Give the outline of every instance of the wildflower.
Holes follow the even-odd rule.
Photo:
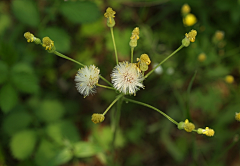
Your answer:
[[[230,84],[232,84],[234,81],[234,77],[232,75],[228,75],[225,77],[225,81]]]
[[[205,53],[201,53],[200,55],[199,53],[198,60],[198,61],[202,62],[206,60],[206,54]]]
[[[142,83],[144,79],[143,74],[139,71],[137,67],[134,63],[125,62],[121,62],[116,66],[115,66],[113,70],[111,75],[112,81],[114,88],[125,94],[134,94],[134,96],[139,89],[139,87],[144,88],[143,84]]]
[[[90,67],[85,66],[85,67],[78,70],[78,72],[75,77],[76,85],[78,91],[85,97],[89,95],[89,94],[93,94],[97,92],[96,91],[95,89],[97,82],[98,84],[100,70],[96,67],[93,65],[88,66]]]
[[[133,48],[137,46],[137,41],[139,38],[139,32],[140,34],[139,29],[137,26],[132,32],[132,34],[130,38],[131,39],[129,43],[130,47],[134,47]]]
[[[235,115],[235,119],[238,121],[240,121],[240,113],[236,113]]]
[[[190,13],[191,9],[189,5],[188,4],[184,4],[181,9],[181,11],[183,15],[186,14]]]
[[[195,125],[194,124],[189,122],[187,118],[185,121],[186,122],[181,122],[178,124],[178,128],[180,129],[184,129],[185,131],[190,132],[194,130],[195,129]]]
[[[47,48],[45,49],[50,51],[52,50],[55,50],[54,44],[54,40],[53,42],[49,37],[45,37],[42,39],[43,43],[42,46]]]
[[[190,13],[191,14],[187,14],[183,19],[183,24],[186,26],[190,26],[194,25],[197,21],[197,19],[195,15]]]
[[[139,57],[141,58],[137,58],[138,64],[137,62],[137,67],[142,71],[144,72],[148,70],[148,65],[150,65],[151,61],[148,55],[147,54],[143,54]]]
[[[106,9],[106,13],[104,15],[107,19],[107,25],[110,27],[114,27],[115,23],[114,17],[115,17],[116,12],[112,10],[113,9],[109,7]]]
[[[97,124],[98,123],[102,123],[100,122],[104,121],[105,118],[103,114],[99,114],[95,113],[92,115],[92,119],[91,119],[93,123]]]
[[[36,44],[40,44],[41,42],[41,40],[35,37],[32,33],[28,32],[27,32],[23,34],[25,35],[24,36],[27,40],[27,42],[35,42]]]
[[[215,134],[214,130],[209,128],[210,127],[206,127],[205,129],[200,128],[197,130],[198,134],[204,134],[208,136],[213,136]]]
[[[182,41],[182,45],[186,47],[188,47],[190,43],[190,42],[194,42],[195,40],[196,34],[197,36],[197,31],[195,30],[191,30],[190,32],[185,34],[185,37]]]

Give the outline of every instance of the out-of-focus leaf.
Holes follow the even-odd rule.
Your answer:
[[[223,66],[218,66],[218,67],[211,69],[207,70],[207,73],[206,73],[208,77],[213,77],[211,78],[217,77],[221,77],[225,76],[229,73],[227,69],[228,68],[221,67]]]
[[[79,142],[75,144],[74,145],[74,155],[77,157],[89,157],[95,155],[100,152],[101,152],[101,148],[100,147],[93,144],[93,143],[81,141],[82,142]]]
[[[36,135],[34,131],[30,130],[24,130],[19,132],[14,135],[13,136],[11,140],[10,146],[12,153],[14,157],[21,160],[25,159],[30,156],[35,146],[36,140]]]
[[[54,100],[46,100],[42,102],[40,106],[36,111],[37,116],[42,120],[46,122],[51,122],[55,121],[59,119],[63,116],[65,111],[63,106],[60,101]]]
[[[61,52],[65,52],[64,53],[69,51],[70,49],[70,37],[67,32],[63,29],[56,27],[49,27],[41,31],[39,36],[43,37],[47,36],[52,40],[54,41],[54,46],[55,44],[56,50],[57,50]]]
[[[84,36],[90,37],[97,36],[101,36],[103,32],[105,29],[104,27],[101,19],[100,19],[97,21],[92,23],[84,24],[81,26],[81,34]]]
[[[0,80],[0,84],[5,82],[7,80],[8,72],[8,67],[6,63],[2,61],[0,61],[0,74],[1,72]]]
[[[1,14],[0,17],[0,35],[2,35],[6,29],[10,27],[11,23],[11,19],[9,15]]]
[[[18,57],[18,53],[12,44],[10,44],[6,42],[1,42],[0,45],[0,59],[4,61],[9,65],[11,65],[15,63],[17,61]]]
[[[74,23],[86,23],[96,21],[100,16],[100,12],[96,4],[92,2],[88,1],[67,1],[63,3],[62,4],[60,7],[60,12],[67,18]]]
[[[54,124],[49,124],[46,129],[48,135],[54,140],[60,144],[61,144],[65,141],[78,142],[80,138],[76,126],[75,128],[74,124],[68,121],[59,121],[61,122],[52,123]]]
[[[17,19],[23,23],[24,23],[31,26],[36,27],[38,26],[40,21],[39,14],[38,10],[35,3],[37,1],[25,0],[15,0],[11,2],[12,6],[12,9],[14,14]]]
[[[20,111],[14,111],[4,118],[3,125],[3,129],[8,133],[6,134],[12,135],[17,132],[27,127],[30,123],[32,119],[32,118],[27,112],[23,110],[18,110]]]
[[[18,100],[18,95],[16,91],[12,86],[13,85],[8,84],[6,85],[4,85],[0,90],[0,106],[3,112],[7,113],[8,112],[17,104]]]
[[[11,73],[11,78],[16,88],[22,92],[29,93],[36,93],[39,89],[38,81],[36,75],[33,74],[33,69],[28,65],[23,63],[19,63],[14,66],[13,67]]]
[[[63,164],[69,161],[72,157],[73,153],[67,148],[60,148],[54,144],[46,140],[42,140],[38,149],[35,156],[35,161],[38,166],[55,166]]]

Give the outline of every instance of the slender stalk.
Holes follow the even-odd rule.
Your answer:
[[[104,115],[108,112],[111,107],[124,95],[122,94],[118,95],[117,97],[109,106],[105,111],[103,114]]]
[[[134,47],[131,47],[131,63],[133,63],[133,55]]]
[[[148,107],[154,110],[155,110],[164,116],[173,123],[177,125],[178,125],[178,123],[166,114],[158,109],[148,104],[144,103],[134,100],[126,98],[123,99],[126,101],[127,101],[141,105],[146,106],[144,107]]]
[[[97,86],[102,87],[107,89],[116,90],[112,87],[106,86],[104,85],[96,84]]]
[[[58,56],[73,62],[78,64],[83,67],[86,66],[81,63],[71,58],[64,55],[64,54],[57,52],[59,51],[56,51],[52,52]],[[113,87],[113,85],[103,77],[100,75],[100,78],[112,87]]]
[[[147,74],[145,76],[146,79],[153,71],[167,60],[172,56],[175,54],[185,46],[182,45],[171,54],[167,57],[161,62],[153,69]]]
[[[110,27],[112,39],[113,41],[114,48],[116,60],[116,64],[118,64],[118,59],[116,46],[113,32],[113,27]]]

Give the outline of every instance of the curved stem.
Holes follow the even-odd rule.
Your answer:
[[[131,47],[131,63],[133,63],[133,55],[134,47]]]
[[[116,64],[118,64],[118,59],[116,46],[113,32],[113,27],[110,27],[112,39],[113,41],[114,48],[116,60]]]
[[[117,96],[117,97],[109,106],[105,111],[103,114],[104,116],[112,106],[125,94],[121,94]]]
[[[96,84],[97,86],[102,87],[107,89],[116,90],[112,87],[106,86],[104,85]]]
[[[66,55],[63,54],[58,52],[59,51],[56,51],[52,52],[58,56],[73,62],[78,64],[83,67],[85,66],[85,65],[71,58],[66,56]],[[103,77],[100,75],[99,77],[108,84],[112,87],[113,87],[113,85]]]
[[[177,125],[178,125],[178,123],[166,114],[158,109],[148,104],[144,103],[134,100],[126,98],[123,99],[126,101],[127,101],[141,105],[146,106],[144,107],[148,107],[154,110],[155,110],[164,116],[173,123]]]
[[[145,78],[147,78],[153,71],[167,60],[176,53],[184,47],[182,44],[180,47],[167,57],[161,62],[153,69],[147,74],[146,73]]]

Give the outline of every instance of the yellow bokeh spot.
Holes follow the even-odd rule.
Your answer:
[[[190,13],[191,9],[189,5],[188,4],[184,4],[181,9],[182,14],[186,14]]]
[[[234,81],[234,77],[232,75],[228,75],[225,77],[225,81],[230,84],[232,84]]]
[[[197,19],[195,15],[190,13],[191,14],[187,14],[183,19],[183,22],[185,26],[190,26],[194,25],[197,21]]]
[[[201,53],[200,55],[199,53],[198,60],[198,61],[202,62],[206,60],[206,54],[205,53]]]
[[[240,121],[240,113],[236,113],[235,115],[235,119],[238,121]]]

